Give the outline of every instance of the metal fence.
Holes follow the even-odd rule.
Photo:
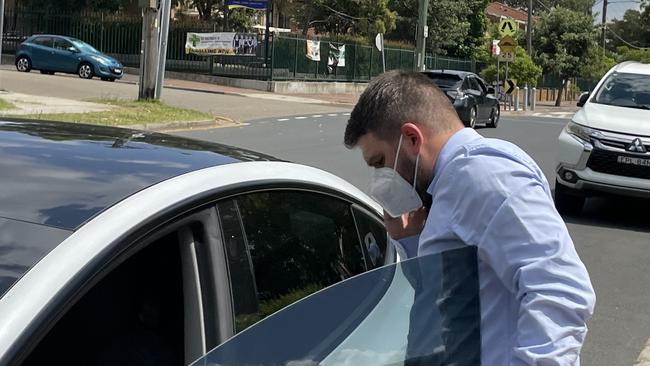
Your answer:
[[[375,47],[358,44],[346,44],[345,67],[327,67],[330,43],[340,46],[344,44],[325,41],[320,42],[321,62],[314,62],[306,57],[306,40],[297,35],[274,37],[270,46],[271,60],[266,63],[264,41],[261,37],[256,56],[222,56],[204,57],[184,53],[187,32],[211,32],[218,31],[216,24],[193,19],[189,21],[175,21],[171,23],[167,52],[167,70],[200,73],[231,77],[265,80],[354,81],[368,81],[382,72],[382,55]],[[3,40],[3,48],[6,53],[13,53],[26,38],[35,34],[56,34],[74,37],[89,43],[101,51],[118,59],[127,66],[139,67],[142,27],[142,17],[117,13],[53,13],[19,10],[5,12],[5,36]],[[385,48],[386,69],[413,69],[415,56],[412,49]],[[475,61],[430,55],[425,60],[428,69],[449,69],[475,71]]]
[[[313,61],[306,57],[307,42],[305,38],[286,36],[280,36],[274,38],[272,52],[272,80],[338,81],[359,82],[367,81],[383,72],[382,55],[375,47],[357,44],[349,44],[326,41],[320,41],[320,61]],[[385,54],[386,70],[399,69],[414,70],[415,50],[409,49],[385,48]],[[475,70],[475,63],[470,60],[459,59],[429,55],[426,59],[426,65],[428,69],[449,69],[469,71]],[[330,45],[337,47],[345,45],[345,65],[334,67],[328,64]]]

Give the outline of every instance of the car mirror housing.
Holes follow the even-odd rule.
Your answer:
[[[496,91],[494,87],[489,87],[487,92],[489,93],[487,94],[496,94]]]
[[[588,92],[584,92],[586,93],[582,93],[579,98],[577,104],[578,107],[583,107],[587,102],[590,96],[590,93]]]

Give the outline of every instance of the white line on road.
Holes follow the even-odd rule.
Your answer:
[[[331,117],[335,117],[339,115],[337,114],[331,113],[333,114],[328,114],[327,116]]]
[[[349,112],[347,113],[346,113],[341,114],[345,116],[349,116],[352,114]]]
[[[313,115],[310,117],[315,118],[319,118],[323,117],[323,115],[317,114],[318,115]]]
[[[285,118],[281,118],[276,120],[279,122],[282,122],[290,120],[291,119]]]
[[[300,120],[307,119],[307,117],[303,116],[298,116],[300,117],[295,117],[296,120]]]

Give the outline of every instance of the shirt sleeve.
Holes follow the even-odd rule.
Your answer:
[[[587,332],[586,322],[592,316],[595,304],[595,294],[588,274],[576,251],[565,224],[555,209],[546,181],[534,170],[520,163],[503,157],[487,156],[469,156],[454,160],[453,164],[458,164],[448,178],[455,182],[440,196],[450,207],[452,228],[457,236],[467,244],[477,246],[479,259],[490,267],[509,291],[515,295],[519,303],[515,346],[511,353],[510,365],[579,365],[579,354]]]
[[[417,256],[420,236],[418,235],[408,237],[397,240],[390,238],[391,241],[396,250],[399,257],[399,261],[403,261]]]

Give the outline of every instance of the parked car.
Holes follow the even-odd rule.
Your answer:
[[[460,118],[467,127],[475,128],[479,124],[484,124],[495,129],[498,125],[500,117],[500,106],[493,87],[488,87],[484,81],[476,74],[469,72],[446,70],[431,70],[424,72],[448,97],[453,104]]]
[[[118,61],[100,52],[90,45],[80,40],[70,37],[55,35],[34,35],[23,42],[16,53],[15,64],[18,71],[23,72],[28,72],[34,69],[44,74],[53,74],[57,72],[76,74],[85,79],[91,79],[96,76],[105,81],[114,81],[121,78],[123,74],[123,65]]]
[[[557,168],[555,196],[556,206],[560,212],[575,214],[580,212],[587,196],[610,194],[640,197],[650,197],[650,110],[650,65],[636,62],[624,62],[612,68],[597,85],[593,94],[585,93],[580,96],[578,104],[581,108],[573,117],[559,137],[559,156]]]
[[[321,289],[365,272],[395,262],[395,254],[383,226],[381,207],[358,189],[339,178],[315,168],[284,162],[247,150],[159,134],[105,127],[48,122],[0,122],[0,241],[0,365],[76,364],[91,365],[188,365],[208,351],[277,311]]]

